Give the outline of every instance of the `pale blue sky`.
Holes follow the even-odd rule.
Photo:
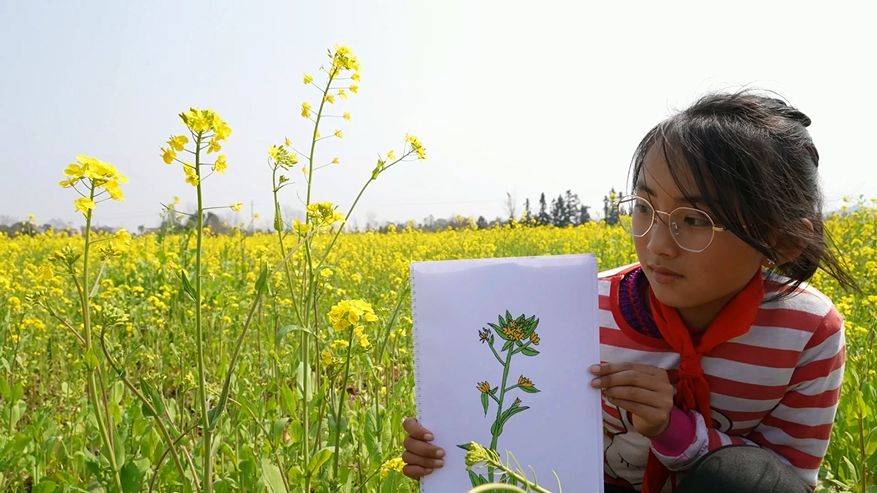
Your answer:
[[[194,189],[184,183],[182,170],[163,164],[158,151],[170,134],[183,131],[177,114],[191,106],[216,109],[234,130],[226,150],[230,170],[206,182],[207,205],[243,202],[267,219],[271,213],[270,174],[266,164],[267,148],[285,137],[302,146],[310,132],[300,115],[300,103],[316,94],[301,83],[303,72],[315,73],[333,43],[350,45],[362,63],[361,94],[338,105],[337,112],[350,111],[354,121],[343,123],[344,139],[325,141],[318,152],[325,162],[338,155],[342,162],[319,173],[314,197],[348,206],[372,167],[377,153],[399,148],[406,131],[418,136],[427,148],[429,161],[407,164],[389,172],[371,187],[357,211],[360,226],[370,212],[380,221],[483,214],[489,219],[502,214],[506,191],[535,202],[540,191],[554,197],[569,188],[595,209],[610,187],[624,188],[632,150],[645,132],[675,108],[682,107],[707,90],[752,85],[778,91],[814,119],[811,130],[822,157],[821,174],[832,206],[845,194],[877,196],[877,164],[872,149],[877,101],[874,96],[875,10],[868,2],[615,2],[484,0],[208,1],[7,1],[0,2],[0,168],[0,215],[82,222],[73,208],[74,191],[58,188],[64,167],[82,153],[115,164],[132,182],[124,188],[127,202],[100,204],[95,219],[100,225],[156,226],[161,202],[180,195],[184,205],[194,205]],[[283,197],[287,204],[300,208],[290,188]]]

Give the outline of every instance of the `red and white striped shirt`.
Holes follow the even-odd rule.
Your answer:
[[[814,489],[820,465],[827,449],[843,378],[845,354],[845,343],[842,317],[829,299],[811,286],[802,284],[795,296],[761,305],[751,329],[745,334],[721,344],[702,357],[702,367],[710,388],[710,404],[715,428],[707,429],[701,415],[692,410],[696,420],[696,438],[683,453],[674,457],[665,456],[652,449],[660,460],[672,471],[677,471],[677,479],[700,458],[713,449],[732,444],[747,444],[761,447],[772,452]],[[623,276],[639,265],[631,265],[601,273],[598,284],[601,357],[602,362],[635,362],[667,369],[672,384],[677,382],[680,357],[665,341],[644,335],[627,325],[618,308],[618,287]],[[640,490],[651,442],[634,430],[628,413],[603,400],[605,482]],[[765,297],[777,292],[781,285],[765,275]],[[669,481],[664,491],[672,490]]]

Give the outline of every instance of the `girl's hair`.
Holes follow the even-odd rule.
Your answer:
[[[818,181],[819,155],[807,129],[812,121],[805,114],[779,99],[743,92],[707,94],[689,107],[652,128],[637,147],[633,160],[633,188],[638,183],[646,154],[654,147],[662,152],[674,181],[686,199],[694,203],[695,197],[711,211],[715,220],[769,259],[777,260],[779,242],[802,250],[798,257],[773,269],[788,278],[776,299],[790,295],[802,283],[807,282],[820,267],[846,288],[858,289],[854,280],[844,269],[827,245],[830,237],[824,229],[823,200]],[[812,232],[801,223],[806,218],[814,224]]]

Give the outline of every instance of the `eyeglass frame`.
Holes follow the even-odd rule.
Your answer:
[[[678,207],[672,211],[668,212],[657,210],[651,202],[646,198],[635,195],[627,195],[615,200],[614,207],[621,217],[620,206],[622,202],[633,200],[641,200],[647,203],[652,209],[652,220],[648,228],[641,235],[637,235],[630,231],[629,234],[636,238],[641,238],[646,236],[652,229],[661,215],[667,215],[667,221],[661,220],[669,229],[670,225],[670,216],[680,210],[686,210],[701,213],[709,219],[711,226],[711,237],[708,243],[703,249],[697,250],[690,249],[683,246],[679,243],[678,234],[671,235],[679,248],[692,253],[701,253],[707,249],[712,243],[715,237],[715,232],[724,232],[729,230],[729,228],[718,226],[710,215],[704,211],[693,207]]]

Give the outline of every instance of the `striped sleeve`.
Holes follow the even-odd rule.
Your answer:
[[[694,442],[678,457],[668,457],[655,453],[670,470],[684,470],[689,468],[702,456],[714,449],[733,444],[747,444],[761,447],[773,453],[812,488],[816,488],[818,471],[827,449],[843,380],[845,353],[845,343],[842,317],[833,306],[813,333],[801,354],[785,395],[779,402],[746,437],[728,435],[717,430],[707,428],[702,416],[695,412],[697,432]]]

